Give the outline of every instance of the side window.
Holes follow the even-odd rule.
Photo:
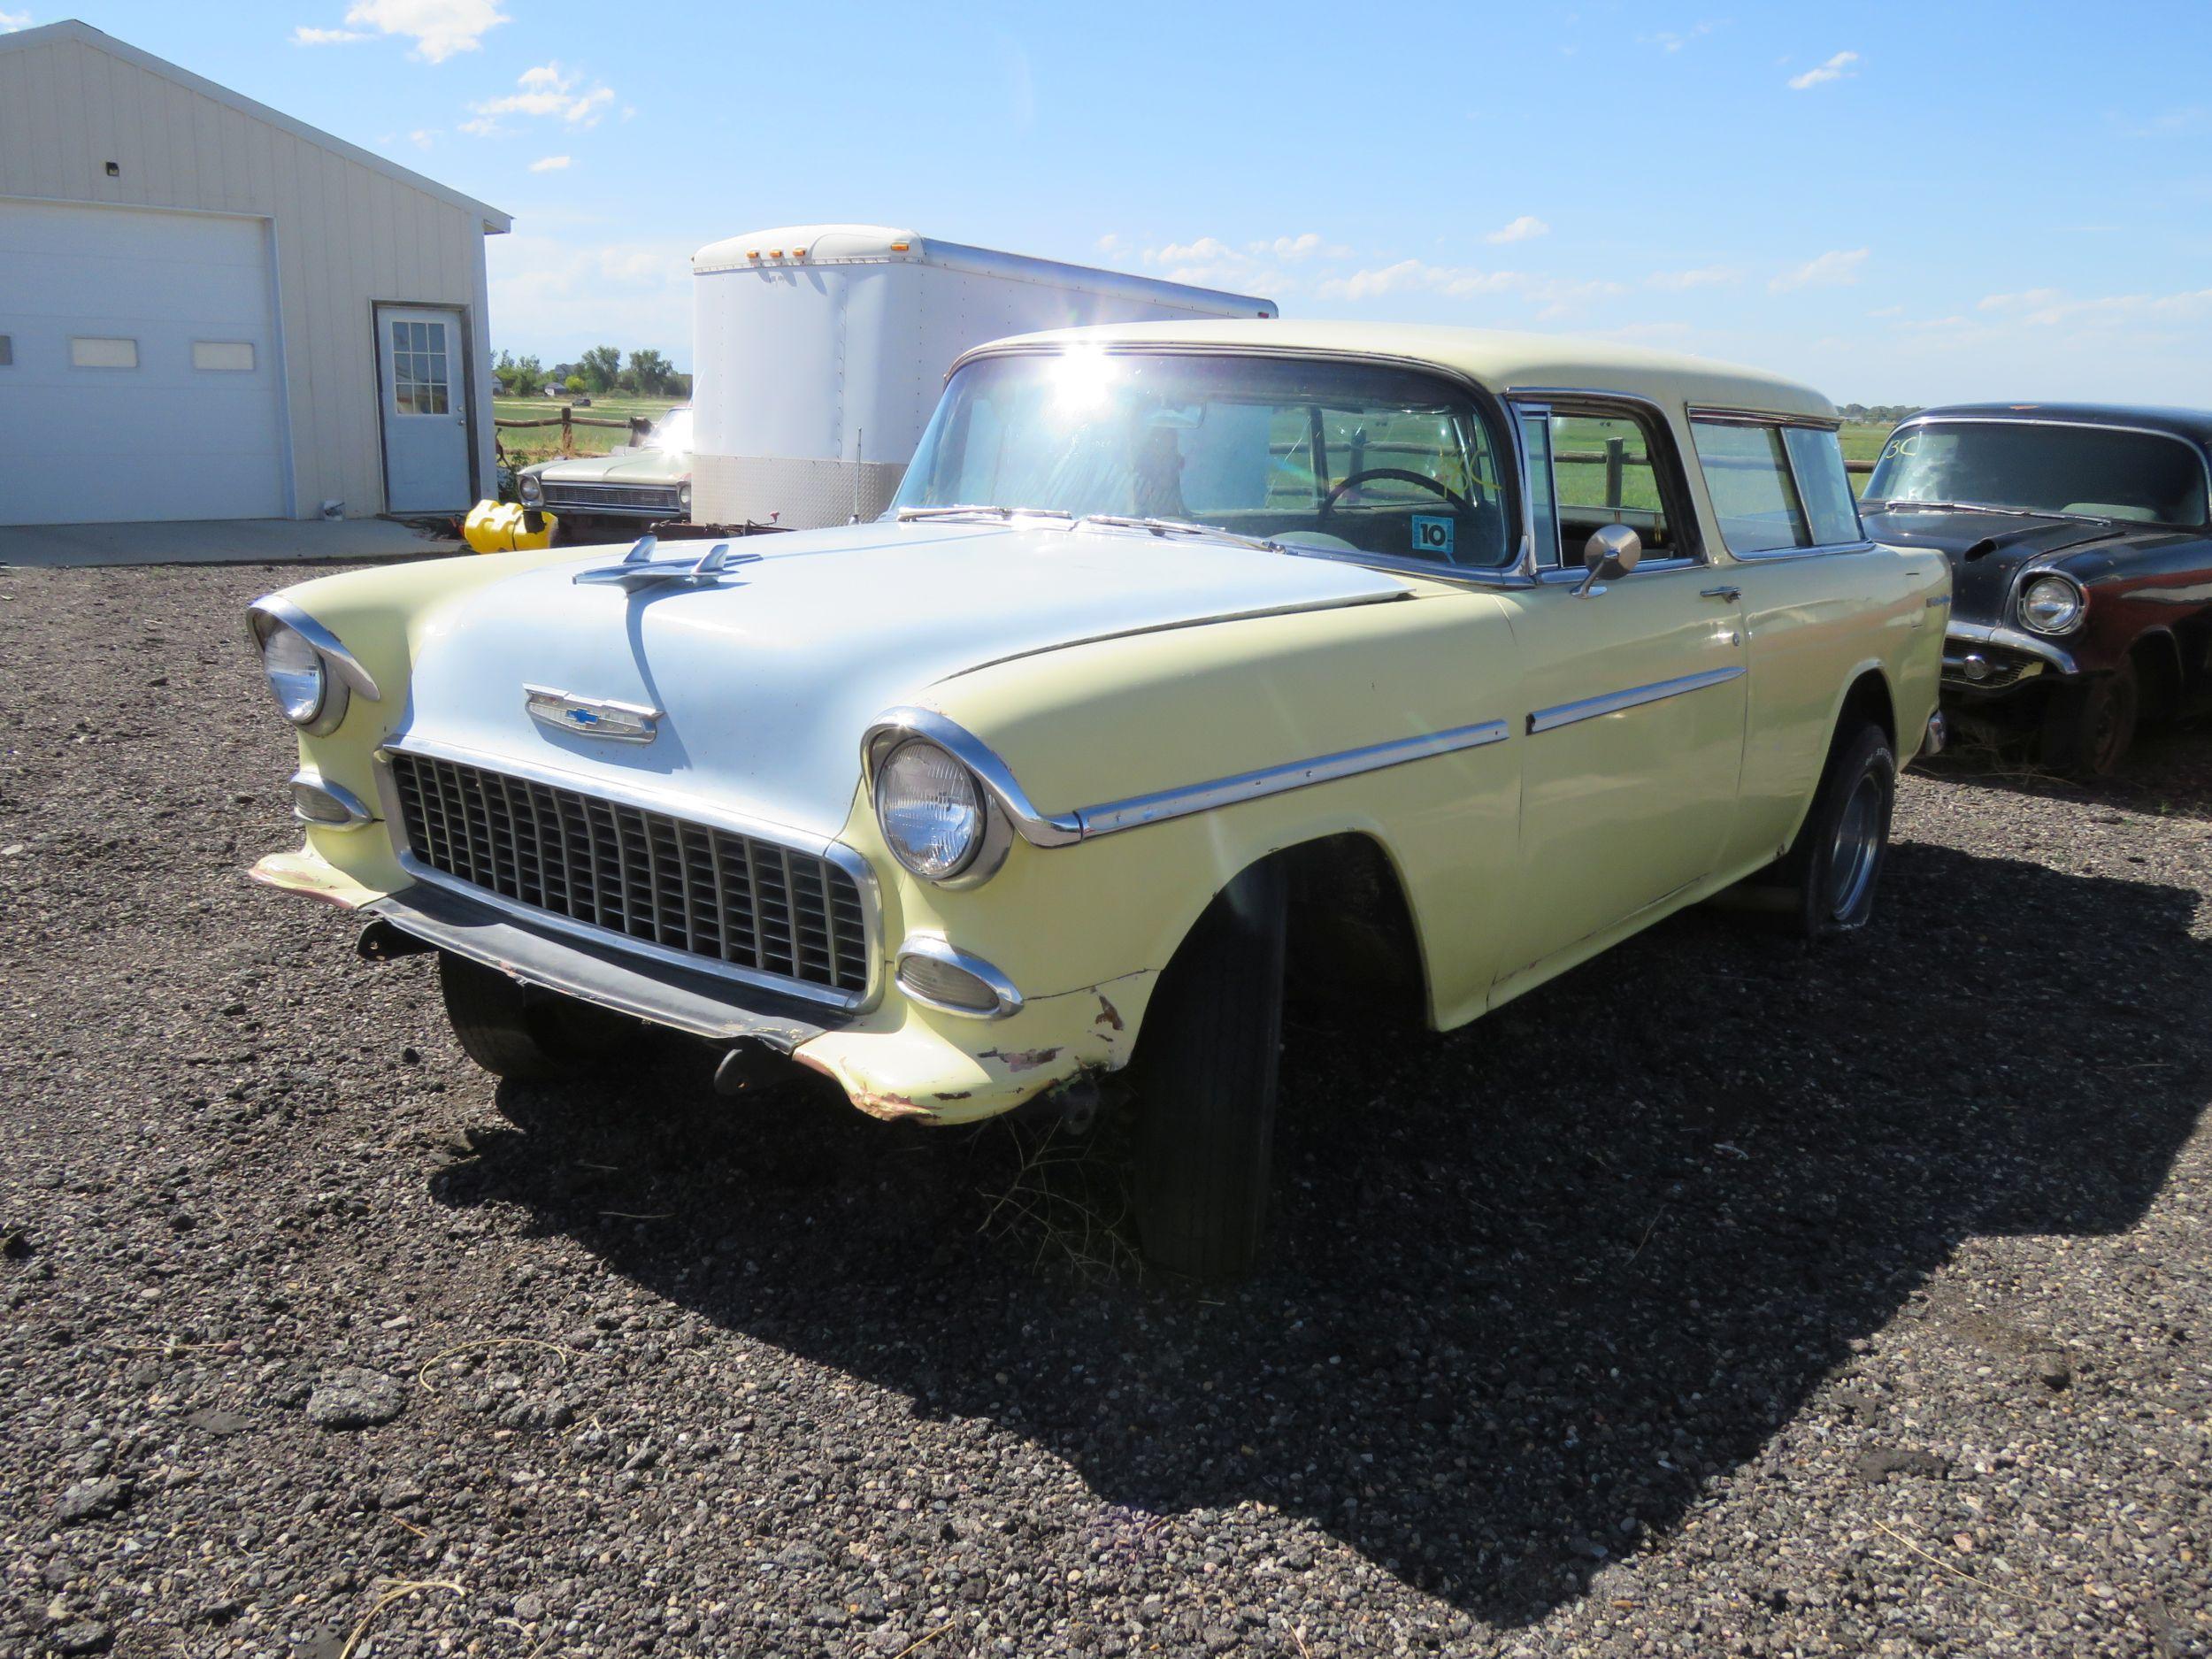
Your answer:
[[[1784,429],[1784,439],[1816,547],[1859,542],[1865,538],[1837,433],[1815,427],[1792,426]]]
[[[1809,524],[1790,470],[1781,428],[1771,425],[1693,420],[1693,437],[1724,545],[1732,554],[1752,554],[1813,545]]]
[[[1549,411],[1542,409],[1526,409],[1517,411],[1525,457],[1531,514],[1538,564],[1547,563],[1560,546],[1560,532],[1554,487],[1554,465],[1551,449],[1551,426]]]
[[[1558,534],[1548,558],[1540,547],[1538,562],[1579,569],[1584,544],[1593,532],[1609,524],[1621,523],[1637,531],[1647,557],[1677,558],[1694,553],[1679,534],[1666,481],[1667,440],[1639,416],[1632,413],[1555,411],[1550,417],[1548,434]]]

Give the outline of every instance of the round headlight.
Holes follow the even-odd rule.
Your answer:
[[[2082,589],[2069,578],[2049,573],[2032,580],[2022,591],[2019,604],[2020,619],[2024,626],[2036,633],[2047,634],[2064,634],[2079,626],[2086,607],[2086,598]]]
[[[906,869],[926,880],[943,881],[957,876],[972,864],[984,843],[987,826],[984,801],[973,774],[950,754],[927,741],[911,740],[899,747],[880,767],[875,787],[876,810],[887,847]]]
[[[678,496],[680,505],[687,513],[691,506],[692,492],[691,483],[687,479],[679,483]]]
[[[543,500],[542,484],[540,476],[534,473],[526,472],[518,479],[518,495],[524,505],[539,505]]]
[[[300,632],[280,622],[269,627],[261,641],[263,663],[273,695],[288,719],[303,727],[315,722],[324,708],[329,687],[328,671],[320,655]]]

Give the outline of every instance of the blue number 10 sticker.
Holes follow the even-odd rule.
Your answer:
[[[1417,555],[1448,557],[1453,554],[1455,523],[1450,518],[1423,515],[1413,515],[1410,521],[1413,549]]]

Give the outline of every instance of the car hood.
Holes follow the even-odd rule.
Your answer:
[[[2114,548],[2142,536],[2171,534],[2075,518],[2046,518],[1967,511],[1916,511],[1902,509],[1862,512],[1864,527],[1872,540],[1895,547],[1940,550],[1949,557],[1954,575],[1953,618],[1979,624],[1998,624],[2018,572],[2028,564],[2048,564],[2076,549]]]
[[[828,839],[844,824],[857,780],[862,735],[886,709],[926,699],[930,686],[973,668],[1101,638],[1264,615],[1407,598],[1410,584],[1356,565],[1201,540],[1102,527],[872,524],[733,541],[733,554],[758,553],[709,587],[661,586],[632,595],[613,585],[575,583],[578,572],[618,562],[622,549],[603,548],[476,589],[426,620],[418,641],[406,718],[394,741],[590,776],[616,774],[634,790],[708,800],[721,810]],[[526,685],[663,710],[650,743],[616,742],[541,726],[526,712]],[[664,558],[707,545],[663,542]]]
[[[687,452],[657,449],[614,451],[605,455],[544,463],[531,470],[543,481],[645,484],[680,482],[691,474],[691,457]]]

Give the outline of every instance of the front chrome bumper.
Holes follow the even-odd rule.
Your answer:
[[[623,949],[532,926],[517,916],[443,887],[422,883],[364,905],[365,910],[413,938],[492,968],[524,982],[718,1041],[758,1041],[783,1053],[851,1022],[833,1010],[762,987],[739,987],[727,979],[641,958]]]
[[[2079,672],[2075,657],[2061,645],[2016,628],[1953,621],[1947,626],[1942,679],[1945,685],[1954,689],[1988,692],[2006,691],[2050,672],[2070,676]]]

